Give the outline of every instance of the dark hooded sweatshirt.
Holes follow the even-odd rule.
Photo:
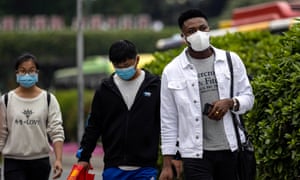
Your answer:
[[[108,78],[103,80],[99,87],[96,91],[93,99],[90,117],[81,142],[81,146],[82,152],[79,161],[84,161],[88,162],[100,136],[105,154],[104,159],[105,168],[116,167],[122,165],[148,167],[155,167],[157,162],[158,154],[160,131],[160,78],[145,71],[145,78],[138,91],[133,104],[130,110],[128,110],[127,106],[119,90],[113,80],[113,74]]]

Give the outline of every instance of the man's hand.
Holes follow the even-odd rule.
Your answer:
[[[182,160],[178,160],[174,159],[172,161],[172,165],[175,169],[176,173],[176,179],[181,179],[181,178],[183,171]]]
[[[79,165],[83,166],[86,171],[87,169],[87,172],[90,168],[91,169],[90,163],[83,161],[79,161],[78,164]]]
[[[208,115],[209,118],[212,119],[217,120],[221,120],[226,113],[232,108],[233,104],[233,100],[228,98],[229,99],[224,99],[216,101],[212,103],[213,106],[211,110]]]
[[[172,162],[173,156],[165,155],[163,158],[163,167],[160,175],[159,180],[173,180],[173,176],[175,175],[173,175],[172,166]]]

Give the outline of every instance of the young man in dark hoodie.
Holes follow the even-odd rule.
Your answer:
[[[158,171],[156,166],[158,155],[160,128],[160,77],[151,74],[145,70],[138,68],[139,58],[135,45],[131,42],[127,40],[120,40],[112,44],[109,50],[109,58],[113,65],[115,71],[109,78],[104,79],[96,91],[93,99],[90,117],[81,142],[81,147],[78,154],[79,161],[78,163],[89,169],[89,163],[92,153],[95,148],[98,139],[101,138],[105,155],[104,158],[104,170],[102,175],[104,180],[146,179],[156,179]]]

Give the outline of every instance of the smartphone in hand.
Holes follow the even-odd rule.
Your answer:
[[[213,106],[212,104],[206,103],[205,102],[203,114],[206,115],[208,115],[211,110]]]

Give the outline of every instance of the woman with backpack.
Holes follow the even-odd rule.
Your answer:
[[[31,54],[27,53],[19,57],[15,65],[16,79],[18,87],[1,96],[5,107],[4,112],[6,116],[1,123],[2,127],[0,133],[0,151],[4,158],[4,176],[5,180],[29,180],[33,179],[48,180],[51,169],[49,153],[52,149],[48,140],[49,138],[53,144],[55,156],[54,165],[54,172],[53,179],[56,179],[60,177],[62,173],[62,153],[64,138],[64,132],[62,124],[62,118],[59,104],[54,95],[44,90],[37,86],[39,69],[39,65],[35,56]]]

